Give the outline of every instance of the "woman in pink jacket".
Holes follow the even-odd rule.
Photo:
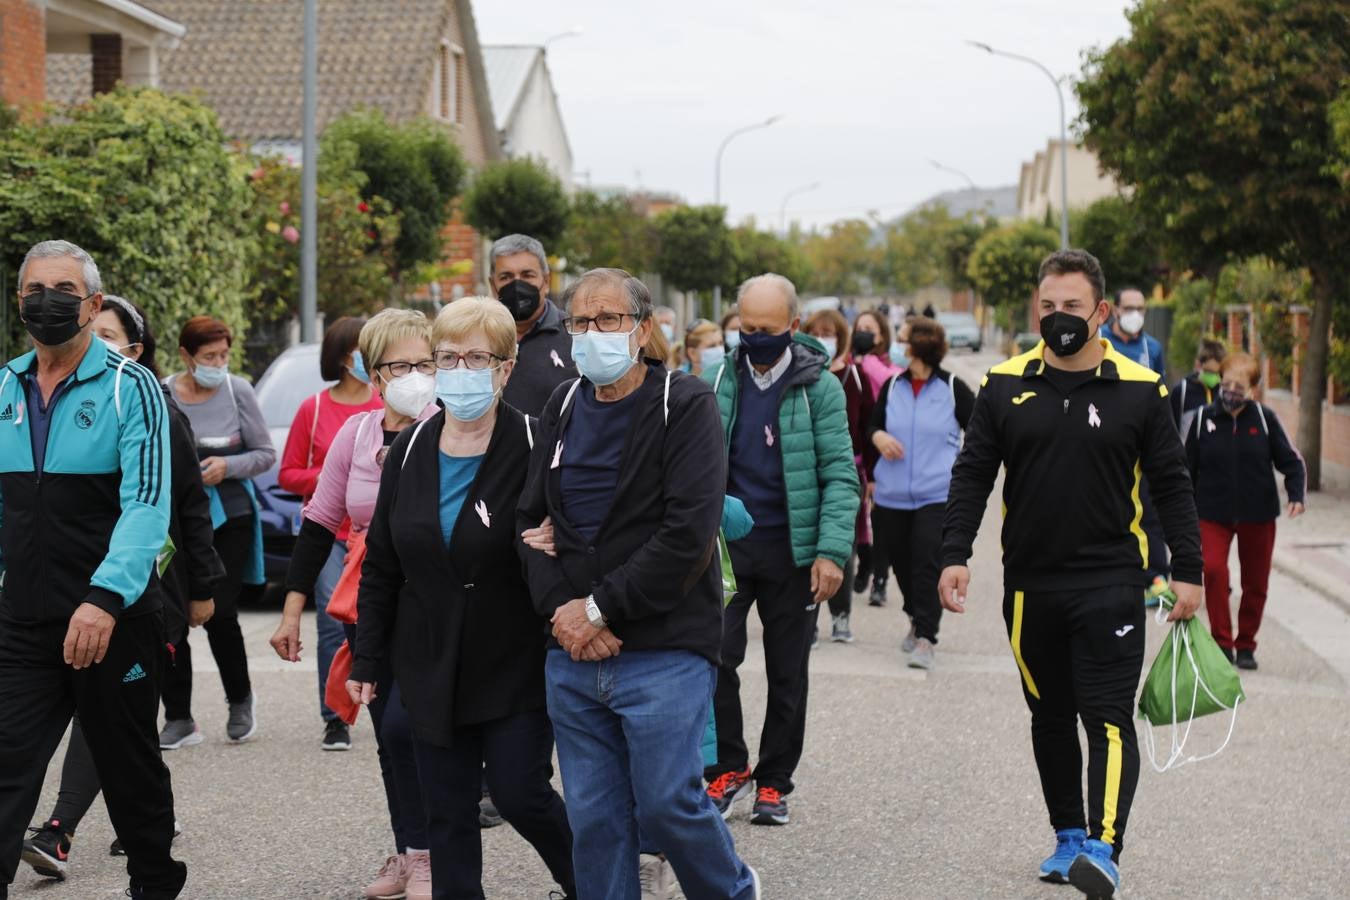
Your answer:
[[[351,416],[331,441],[313,497],[305,508],[303,522],[286,580],[288,591],[280,625],[270,642],[280,657],[293,662],[300,660],[300,617],[344,521],[349,519],[353,544],[362,543],[375,507],[382,467],[393,439],[410,425],[436,412],[430,322],[417,311],[388,309],[373,316],[360,332],[360,352],[385,407]],[[431,898],[431,880],[426,821],[413,753],[411,723],[398,697],[398,687],[388,667],[378,675],[377,697],[369,706],[376,734],[379,759],[397,852],[386,860],[375,881],[366,888],[366,898]],[[354,643],[355,625],[344,625],[348,644]],[[361,553],[354,548],[347,565],[358,566]]]

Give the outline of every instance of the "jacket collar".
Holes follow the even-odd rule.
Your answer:
[[[822,345],[812,337],[799,330],[793,336],[793,340],[788,347],[791,357],[788,370],[782,377],[787,385],[806,384],[815,382],[828,367],[830,360]],[[742,346],[738,346],[729,353],[722,365],[729,370],[728,374],[739,373],[741,361],[744,357]]]
[[[543,302],[545,306],[545,312],[535,323],[525,337],[532,336],[537,333],[545,332],[556,333],[562,330],[563,313],[551,300],[545,298]]]
[[[104,342],[91,336],[89,345],[75,372],[75,381],[82,382],[95,378],[106,370],[106,362],[110,352]],[[16,375],[23,376],[35,371],[37,359],[35,349],[13,359],[7,363],[7,367]]]
[[[1098,340],[1104,351],[1103,359],[1094,372],[1094,377],[1110,380],[1119,380],[1118,364],[1122,361],[1126,361],[1125,357],[1117,351],[1107,338],[1099,336]],[[1025,355],[1026,362],[1022,372],[1022,378],[1027,379],[1043,374],[1047,365],[1044,358],[1045,344],[1043,340]]]

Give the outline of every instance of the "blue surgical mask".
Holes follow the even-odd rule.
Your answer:
[[[465,422],[478,420],[489,410],[495,401],[497,392],[493,384],[493,369],[470,369],[457,367],[453,369],[438,369],[435,381],[435,395],[455,419]]]
[[[352,352],[352,364],[348,369],[351,375],[359,381],[366,384],[370,384],[370,378],[365,366],[363,357],[359,349]]]
[[[210,390],[220,387],[226,380],[229,374],[228,365],[214,367],[198,364],[193,368],[192,375],[197,384],[204,389]]]
[[[672,325],[668,323],[660,323],[660,329],[667,341],[672,341],[674,338],[674,329]]]
[[[724,336],[725,345],[727,350],[734,350],[740,345],[741,341],[740,331],[735,329],[725,331]]]
[[[708,371],[714,368],[723,362],[726,351],[721,345],[704,348],[700,351],[700,358],[701,366],[703,371]]]
[[[629,350],[629,338],[633,332],[617,332],[607,333],[588,331],[572,337],[572,358],[579,372],[594,384],[601,386],[610,385],[622,378],[637,361]]]
[[[902,368],[907,368],[910,360],[907,354],[908,348],[908,344],[896,343],[891,343],[889,350],[889,358],[893,365]]]

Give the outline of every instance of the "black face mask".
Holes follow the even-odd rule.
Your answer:
[[[539,288],[530,283],[520,279],[516,279],[507,283],[500,288],[497,295],[500,302],[504,304],[511,313],[515,321],[520,322],[528,320],[538,308],[541,301],[541,294]]]
[[[864,331],[855,331],[852,337],[852,349],[854,354],[861,355],[865,355],[872,351],[875,345],[875,335],[870,332]]]
[[[67,343],[79,334],[82,326],[79,321],[80,308],[85,298],[48,287],[22,297],[22,315],[27,331],[37,343],[51,347]]]
[[[1040,333],[1048,349],[1056,355],[1062,357],[1072,356],[1081,350],[1087,343],[1090,336],[1087,319],[1065,312],[1057,311],[1040,318]]]
[[[1231,413],[1240,409],[1247,401],[1246,394],[1228,389],[1221,389],[1219,392],[1219,398],[1220,404],[1224,410]]]
[[[792,332],[788,330],[780,334],[767,334],[762,332],[748,333],[742,332],[741,345],[750,362],[755,365],[766,366],[777,362],[792,341]]]

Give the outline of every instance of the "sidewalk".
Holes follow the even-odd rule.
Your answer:
[[[1306,513],[1292,521],[1283,511],[1278,523],[1273,567],[1289,577],[1321,593],[1346,612],[1350,612],[1350,491],[1326,491],[1309,494]]]

